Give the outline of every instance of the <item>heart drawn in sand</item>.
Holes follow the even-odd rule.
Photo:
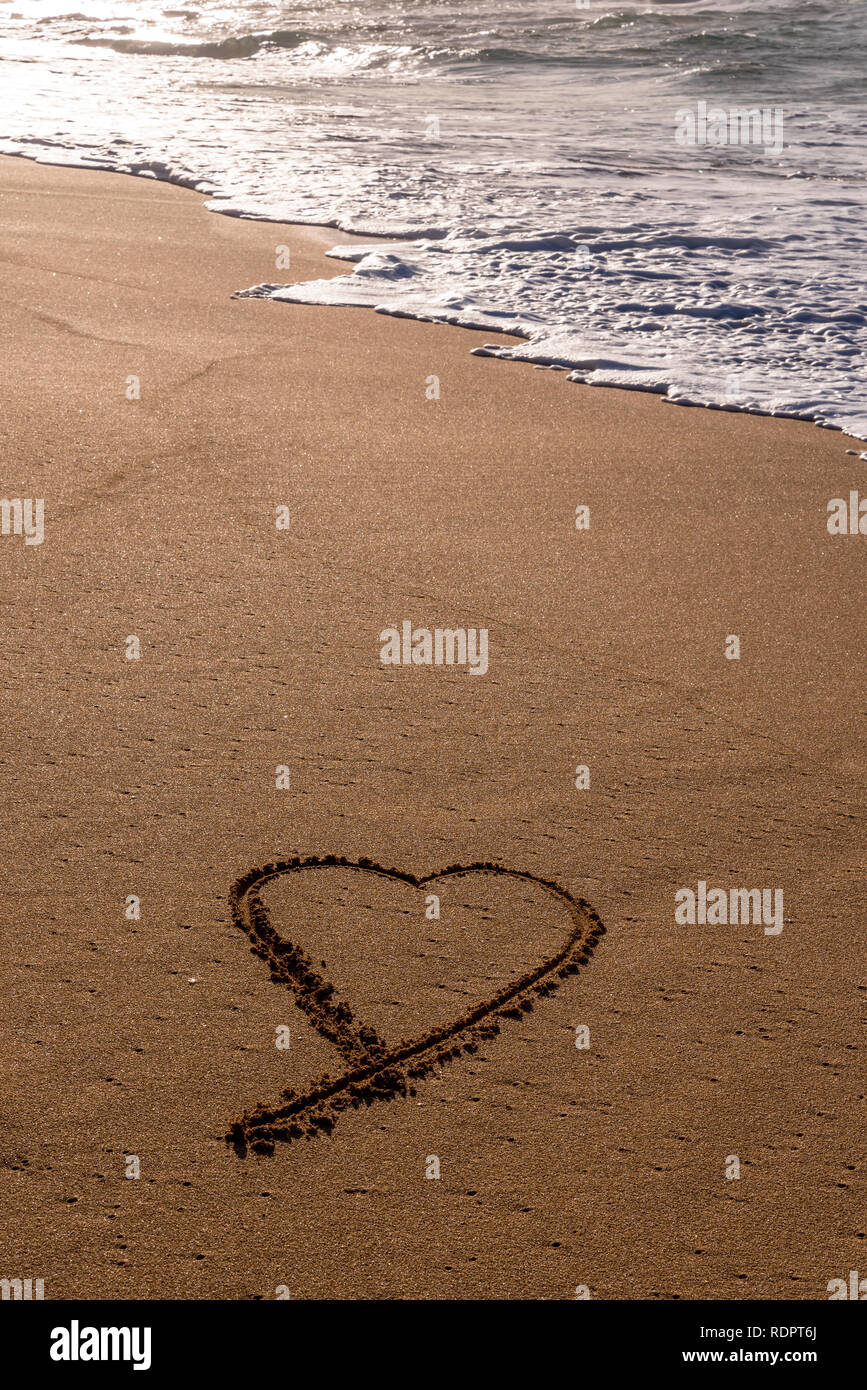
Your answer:
[[[595,911],[582,899],[577,899],[556,883],[528,872],[480,862],[453,866],[419,878],[399,870],[386,868],[365,858],[357,862],[331,856],[282,860],[248,871],[231,885],[229,901],[234,922],[249,936],[252,952],[266,962],[273,982],[287,985],[314,1028],[343,1056],[347,1069],[336,1079],[327,1074],[302,1094],[288,1088],[274,1104],[259,1106],[233,1122],[226,1137],[239,1156],[274,1153],[274,1143],[331,1131],[341,1110],[416,1093],[411,1083],[462,1052],[476,1053],[480,1041],[497,1035],[504,1020],[519,1018],[533,1008],[532,997],[553,993],[562,978],[585,966],[605,928]],[[566,907],[572,926],[559,950],[446,1025],[435,1027],[418,1037],[390,1046],[373,1028],[357,1021],[346,1002],[335,1002],[335,989],[315,969],[311,960],[298,945],[281,937],[272,925],[260,889],[284,876],[335,867],[421,888],[440,879],[482,875],[521,880],[545,891]]]

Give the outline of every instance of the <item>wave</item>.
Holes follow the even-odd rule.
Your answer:
[[[252,57],[265,47],[293,49],[311,42],[321,42],[321,37],[306,31],[280,30],[264,33],[247,33],[213,41],[154,40],[88,36],[75,41],[84,46],[107,48],[117,52],[144,56],[231,59]]]
[[[520,345],[494,349],[496,355],[568,368],[581,380],[662,392],[672,401],[799,416],[867,438],[863,384],[867,363],[862,246],[867,201],[861,73],[867,48],[853,13],[806,0],[729,0],[723,11],[706,0],[662,12],[618,5],[542,18],[535,0],[450,0],[446,7],[403,5],[398,25],[391,0],[378,0],[350,19],[336,0],[313,0],[315,8],[285,12],[276,0],[239,0],[233,10],[182,12],[174,29],[159,0],[132,0],[122,23],[110,2],[104,22],[58,15],[48,30],[0,11],[1,150],[43,160],[125,172],[197,188],[223,216],[327,226],[377,239],[345,253],[355,272],[309,286],[260,284],[254,294],[292,301],[365,305],[382,312],[516,334]],[[785,141],[779,157],[734,145],[684,148],[675,139],[676,111],[693,100],[748,107],[772,101],[785,107]],[[789,85],[782,101],[766,89],[768,57]],[[814,35],[808,49],[780,19],[789,13]]]

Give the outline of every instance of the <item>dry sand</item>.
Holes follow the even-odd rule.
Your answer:
[[[469,356],[485,335],[351,311],[231,299],[236,289],[276,278],[275,247],[290,245],[293,279],[337,273],[331,232],[236,221],[208,214],[199,195],[149,181],[0,160],[5,363],[0,393],[4,497],[45,497],[45,543],[0,536],[3,627],[3,926],[2,1275],[44,1277],[46,1297],[270,1299],[284,1285],[294,1298],[573,1298],[581,1285],[595,1298],[825,1298],[828,1281],[864,1264],[858,1113],[858,854],[863,538],[828,536],[825,504],[866,481],[850,439],[803,424],[672,407],[651,396],[573,386],[561,374]],[[344,1065],[231,921],[228,887],[249,868],[295,855],[366,857],[417,876],[479,860],[528,871],[591,903],[608,928],[588,964],[519,1020],[417,1084],[417,1095],[341,1113],[331,1134],[240,1159],[223,1140],[231,1119]],[[443,884],[441,921],[425,919],[426,888],[328,868],[271,884],[270,921],[309,952],[357,1017],[392,1044],[482,1003],[561,941],[569,922],[536,886],[478,875]],[[421,626],[488,628],[490,671],[381,667],[379,631],[406,618]],[[784,889],[786,927],[675,925],[674,893],[697,884]],[[591,506],[591,530],[575,531],[576,505]],[[740,635],[741,660],[724,658],[726,635]],[[276,506],[291,507],[290,532],[275,529]],[[590,790],[575,789],[576,765],[591,767]],[[125,919],[127,896],[141,898],[141,920]],[[141,639],[141,660],[125,659],[129,635]],[[127,1179],[125,1155],[139,1156],[140,1178]]]

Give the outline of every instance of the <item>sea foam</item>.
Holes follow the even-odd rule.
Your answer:
[[[653,391],[672,401],[804,418],[867,439],[867,312],[863,289],[867,128],[861,83],[867,48],[862,6],[811,0],[734,0],[724,8],[702,2],[663,6],[553,3],[542,14],[534,0],[452,0],[447,6],[397,9],[381,0],[350,12],[335,0],[300,0],[288,29],[282,5],[254,0],[228,8],[166,10],[156,0],[100,1],[82,13],[58,0],[20,0],[0,8],[0,152],[166,180],[206,193],[212,210],[227,215],[323,225],[375,238],[332,252],[353,262],[352,272],[305,285],[260,284],[247,291],[296,302],[353,305],[515,335],[513,345],[479,345],[476,352],[568,369],[576,380]],[[761,108],[784,114],[782,147],[686,145],[677,139],[678,112]]]

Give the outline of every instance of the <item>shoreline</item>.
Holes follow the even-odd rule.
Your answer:
[[[857,817],[863,799],[861,554],[855,537],[827,534],[826,503],[860,485],[862,461],[846,455],[847,436],[794,421],[704,409],[665,411],[643,392],[565,383],[557,371],[507,372],[471,351],[477,332],[380,314],[231,297],[242,285],[265,281],[284,242],[299,280],[329,274],[323,229],[208,215],[201,195],[165,182],[0,158],[0,237],[9,356],[2,391],[3,497],[45,498],[44,543],[0,536],[8,742],[4,752],[4,1082],[9,1101],[0,1175],[6,1275],[45,1279],[45,1298],[269,1298],[284,1284],[299,1298],[571,1298],[581,1284],[597,1299],[817,1299],[856,1263],[861,1229],[849,1132],[861,1085],[854,1050],[861,986]],[[421,884],[448,865],[510,865],[588,905],[608,930],[588,969],[404,1097],[345,1111],[332,1134],[240,1160],[224,1144],[231,1117],[341,1067],[334,1048],[252,954],[230,913],[229,890],[248,869],[301,855],[394,866],[397,881],[365,887],[298,874],[266,904],[277,934],[297,942],[360,1019],[393,1044],[460,1016],[545,960],[565,932],[532,889],[443,884],[441,920],[429,918]],[[381,665],[379,634],[404,623],[490,632],[488,671]],[[675,894],[699,885],[784,892],[784,926],[678,924]],[[439,1157],[441,1180],[425,1180],[427,1156]]]
[[[847,432],[842,426],[824,422],[814,417],[739,407],[731,404],[673,399],[663,390],[637,384],[597,385],[575,379],[571,384],[590,385],[592,389],[617,390],[657,396],[666,403],[686,409],[699,409],[778,420],[787,420],[840,434],[858,444],[867,444],[867,434],[863,437]],[[258,215],[205,207],[206,212],[238,221],[290,228],[302,233],[328,232],[343,238],[341,245],[383,244],[392,241],[409,243],[420,239],[417,233],[396,233],[380,234],[345,231],[336,223],[286,222]],[[84,173],[108,174],[176,187],[206,200],[215,195],[201,191],[201,180],[150,176],[113,168],[94,168],[84,165],[43,160],[23,151],[12,153],[0,153],[0,160],[20,159],[50,168],[67,169]],[[431,323],[494,336],[500,342],[530,342],[531,334],[518,331],[501,331],[489,325],[420,316],[367,305],[341,305],[321,304],[322,308],[361,308],[395,318],[406,318],[413,322]],[[573,366],[555,361],[496,358],[501,361],[571,374],[578,369]],[[355,263],[325,252],[326,259],[349,268]],[[332,275],[321,274],[318,279],[337,278],[347,272],[343,268]],[[483,348],[470,349],[476,355],[488,355]],[[301,282],[289,280],[286,285]],[[236,293],[245,293],[242,286]]]

